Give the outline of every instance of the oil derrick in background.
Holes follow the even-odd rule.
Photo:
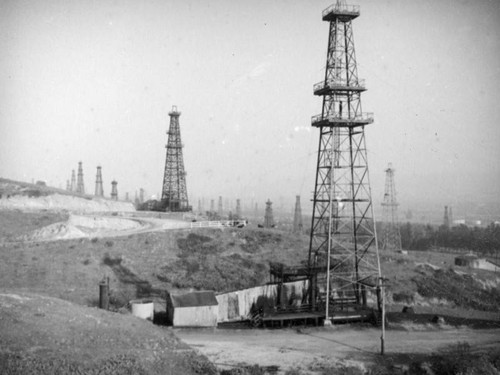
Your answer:
[[[76,192],[80,194],[85,194],[84,182],[83,177],[83,173],[82,162],[79,162],[78,165],[78,170],[77,181]]]
[[[272,206],[272,202],[268,199],[268,200],[266,203],[265,215],[264,220],[264,228],[272,228],[275,226],[274,222]]]
[[[140,203],[144,203],[145,200],[144,195],[145,197],[145,192],[143,188],[140,188],[139,195],[139,199]]]
[[[111,182],[112,187],[111,192],[111,199],[116,200],[118,200],[117,182],[117,181],[112,180],[114,181]]]
[[[352,299],[358,305],[365,305],[366,288],[376,288],[381,276],[379,265],[370,188],[364,127],[373,122],[373,115],[362,112],[361,93],[366,90],[364,81],[358,78],[352,27],[352,20],[359,16],[359,7],[346,5],[344,0],[339,0],[334,4],[322,12],[322,20],[329,22],[329,37],[324,80],[314,85],[313,94],[322,97],[322,110],[320,114],[312,117],[312,126],[320,130],[314,194],[309,253],[309,268],[311,273],[317,273],[317,288],[325,290],[326,294],[321,298],[326,307],[326,316],[331,317],[333,313],[327,309],[330,303],[340,303],[337,296]],[[314,285],[311,289],[311,303],[316,304],[315,289]]]
[[[166,158],[164,176],[161,200],[167,211],[189,211],[190,209],[188,202],[186,183],[186,174],[184,168],[180,130],[179,123],[179,117],[181,113],[177,111],[177,107],[173,105],[171,113],[169,111],[170,123],[168,133],[168,141],[166,147]]]
[[[242,215],[241,214],[241,204],[240,199],[237,199],[236,202],[236,217],[233,218],[237,220],[241,219]]]
[[[102,177],[101,166],[98,166],[97,169],[96,179],[95,188],[95,196],[102,197],[104,196],[103,189],[103,184]]]
[[[66,191],[71,191],[71,189],[70,180],[67,180],[66,189]]]
[[[210,204],[210,212],[213,213],[215,209],[214,206],[215,208],[214,204],[214,200],[212,199],[211,199]]]
[[[219,196],[218,205],[218,209],[217,213],[220,219],[221,217],[222,219],[223,211],[223,205],[222,196]]]
[[[394,170],[390,162],[386,170],[385,191],[382,204],[383,210],[383,219],[384,225],[382,246],[383,250],[402,250],[398,211],[399,202],[397,202],[394,177]]]
[[[76,181],[75,170],[72,170],[71,181],[70,187],[70,191],[74,192],[75,190],[76,192]]]
[[[296,197],[295,209],[294,213],[293,232],[296,233],[301,233],[303,229],[302,214],[301,212],[300,197],[298,194]]]
[[[450,218],[448,208],[448,206],[445,206],[444,209],[444,213],[443,224],[446,229],[449,229],[450,227]]]

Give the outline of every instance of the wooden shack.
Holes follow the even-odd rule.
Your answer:
[[[217,326],[218,308],[218,304],[214,291],[200,291],[177,295],[168,294],[166,303],[167,323],[175,327],[213,327]]]

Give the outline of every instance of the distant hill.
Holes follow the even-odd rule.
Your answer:
[[[34,184],[30,183],[15,181],[3,178],[0,178],[0,210],[5,209],[36,210],[54,210],[59,211],[64,210],[82,212],[99,212],[122,211],[136,211],[132,202],[116,201],[102,197],[97,197],[86,194],[81,194],[57,188],[47,186],[41,181]]]

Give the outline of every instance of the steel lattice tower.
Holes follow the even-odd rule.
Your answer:
[[[382,204],[383,210],[384,229],[383,234],[383,250],[402,250],[398,213],[398,209],[399,203],[397,202],[394,177],[394,170],[392,166],[390,162],[386,170],[385,191]]]
[[[300,196],[298,194],[296,197],[295,209],[294,213],[293,232],[296,233],[301,233],[303,229],[303,224],[302,217],[300,200]]]
[[[223,211],[223,203],[222,196],[219,196],[218,203],[218,212],[217,212],[220,220],[221,217],[222,219]]]
[[[274,223],[273,212],[272,207],[272,203],[269,198],[268,201],[264,204],[266,204],[264,222],[264,228],[273,228],[275,224]]]
[[[97,169],[95,187],[95,196],[103,197],[104,196],[103,187],[102,174],[101,170],[102,170],[101,166],[98,166]]]
[[[112,181],[111,183],[112,187],[111,192],[111,199],[114,200],[118,200],[118,194],[117,185],[117,181]]]
[[[161,199],[166,205],[166,211],[186,211],[190,210],[188,202],[186,183],[186,174],[184,166],[182,150],[183,146],[181,140],[179,121],[179,117],[181,113],[177,111],[177,107],[173,105],[171,113],[169,111],[170,123],[168,133],[168,141],[166,147],[166,159],[163,184],[162,195]]]
[[[238,219],[238,220],[242,218],[241,207],[241,203],[240,199],[236,199],[236,219]]]
[[[450,216],[448,208],[448,206],[445,206],[444,211],[443,224],[446,229],[449,229],[450,227]],[[451,212],[451,207],[450,210]]]
[[[365,289],[376,287],[380,281],[380,269],[373,216],[364,127],[373,122],[373,114],[362,113],[361,100],[361,93],[366,90],[364,82],[358,78],[352,27],[352,20],[359,16],[359,7],[346,5],[344,1],[339,0],[334,4],[322,12],[322,20],[329,22],[329,33],[326,64],[324,80],[313,86],[314,95],[322,97],[322,113],[312,117],[312,126],[320,130],[317,162],[309,252],[309,266],[311,270],[321,269],[325,271],[317,276],[318,290],[322,290],[331,297],[322,301],[330,301],[337,297],[348,296],[354,298],[358,304],[365,304]],[[312,303],[316,301],[313,288]]]
[[[76,192],[80,194],[85,194],[84,182],[83,177],[83,171],[82,162],[79,162],[78,165],[78,170],[77,181]]]
[[[76,190],[76,181],[75,170],[72,170],[71,180],[70,187],[70,191],[75,192]]]

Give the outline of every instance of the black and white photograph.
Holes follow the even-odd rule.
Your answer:
[[[0,374],[207,375],[500,375],[500,0],[0,0]]]

